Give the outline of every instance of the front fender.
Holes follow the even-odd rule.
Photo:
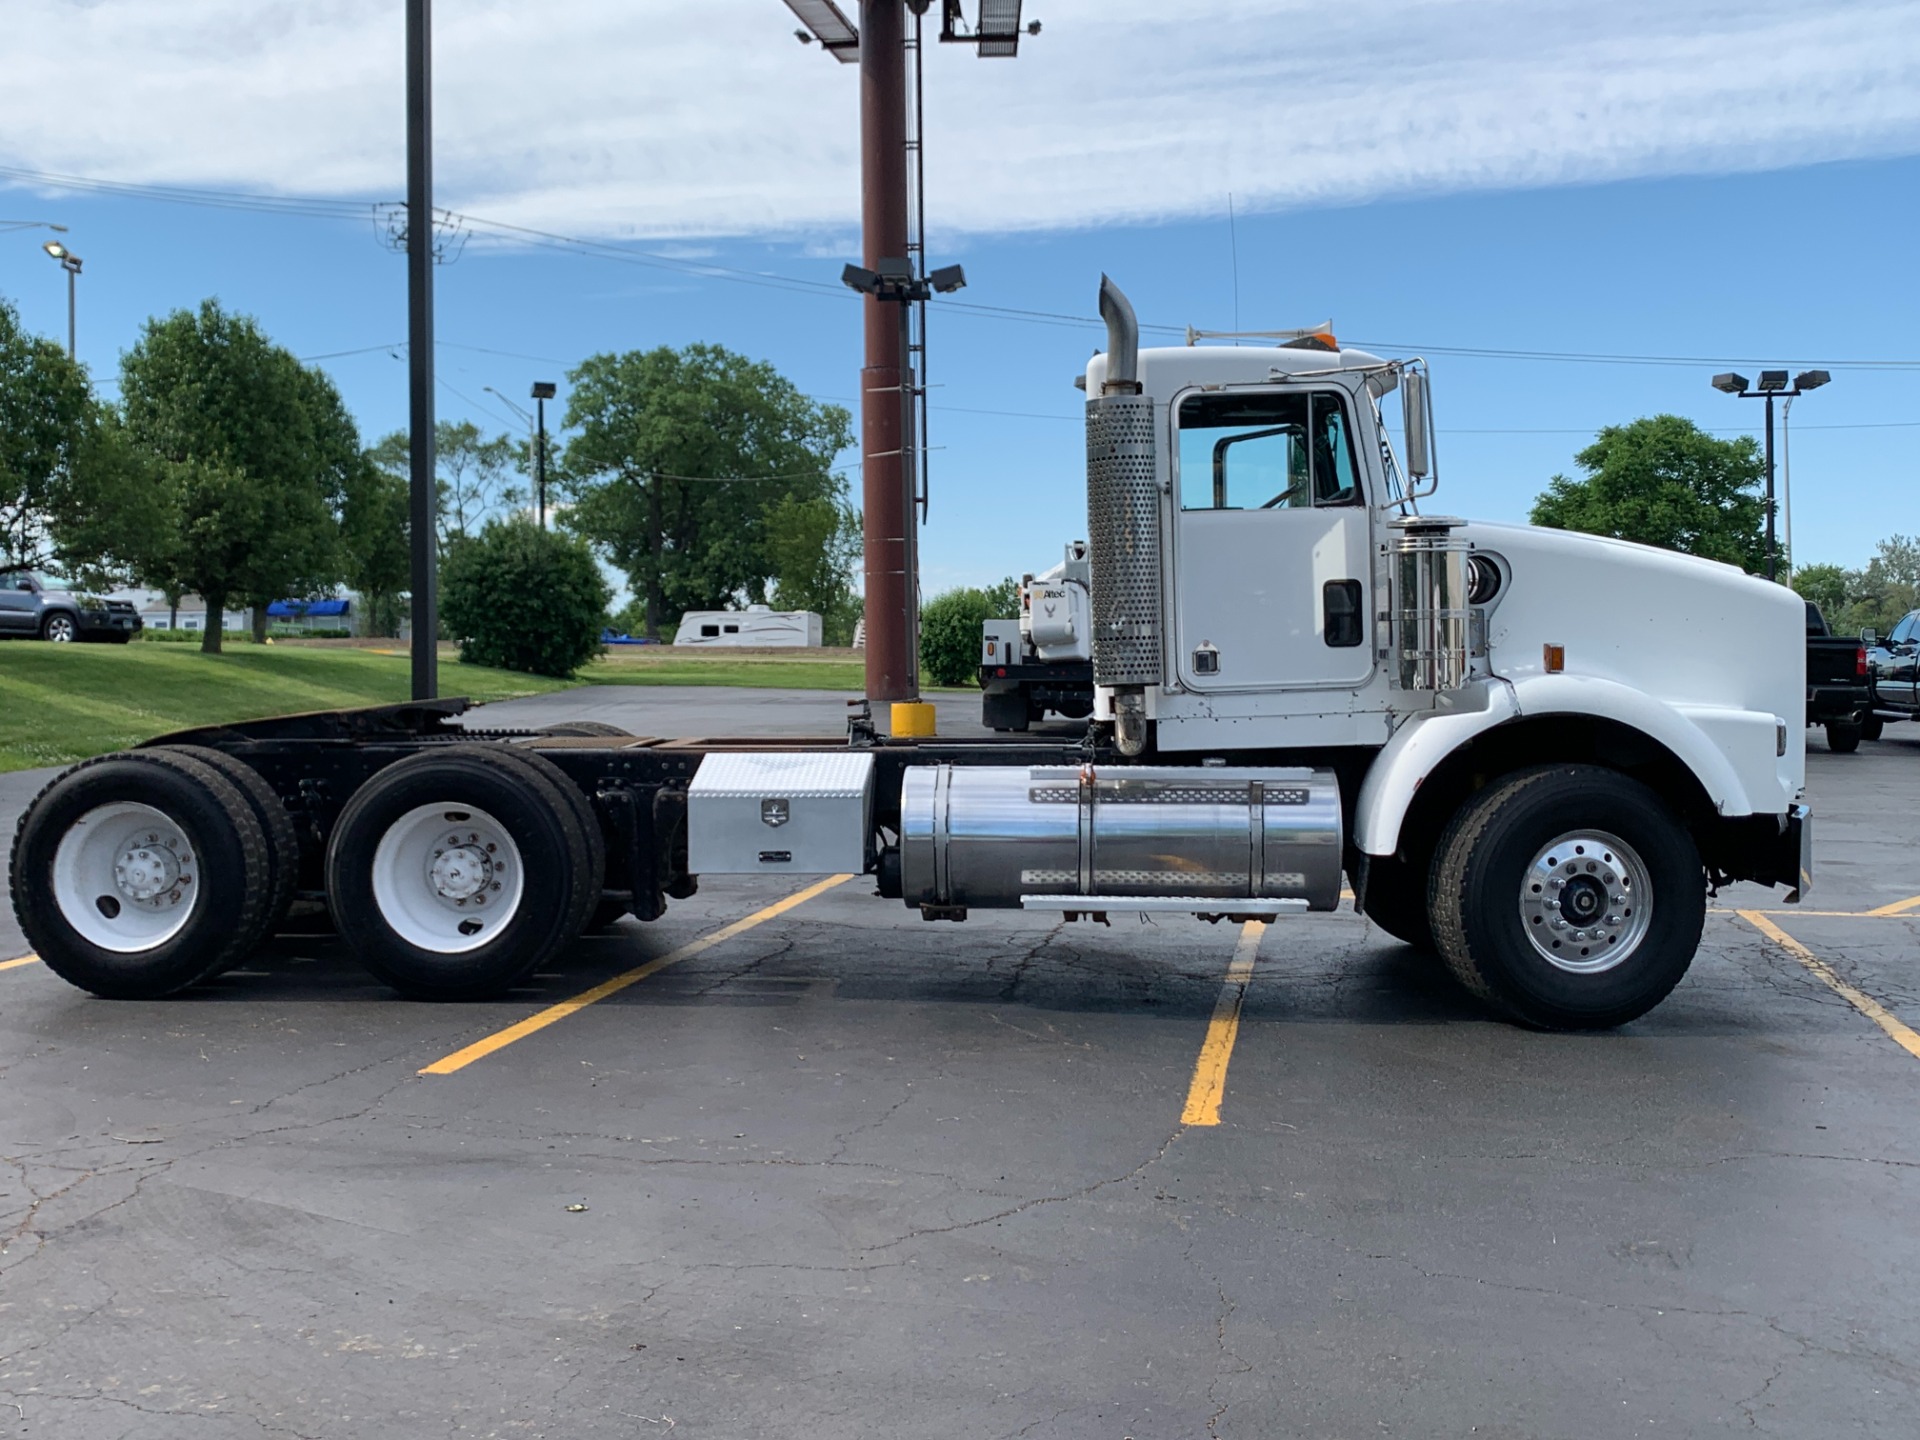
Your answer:
[[[1722,816],[1781,812],[1773,770],[1776,717],[1704,707],[1675,707],[1610,679],[1562,674],[1526,677],[1514,682],[1490,681],[1483,709],[1436,712],[1416,717],[1403,724],[1373,762],[1360,788],[1353,825],[1355,847],[1369,855],[1390,855],[1398,848],[1402,823],[1420,785],[1463,745],[1502,725],[1557,714],[1600,717],[1633,729],[1662,745],[1688,768]],[[1743,763],[1737,766],[1727,752],[1736,747]]]

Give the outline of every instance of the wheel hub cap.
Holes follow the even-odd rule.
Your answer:
[[[190,859],[174,837],[150,832],[134,839],[117,857],[114,864],[114,882],[118,893],[128,901],[156,906],[180,903],[185,893],[183,887],[191,883],[191,875],[186,868]]]
[[[429,866],[429,883],[437,895],[458,904],[484,904],[487,891],[494,887],[494,864],[488,852],[492,847],[482,845],[476,834],[468,836],[450,835],[445,847],[435,850]]]
[[[1532,948],[1556,968],[1575,973],[1598,973],[1622,964],[1644,940],[1650,926],[1653,900],[1647,868],[1636,852],[1617,837],[1597,830],[1565,833],[1540,849],[1522,876],[1519,899],[1520,920]]]

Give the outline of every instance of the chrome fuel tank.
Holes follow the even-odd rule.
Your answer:
[[[909,768],[903,780],[901,849],[904,898],[910,906],[1018,908],[1028,896],[1168,897],[1220,903],[1267,899],[1302,902],[1312,910],[1334,910],[1340,891],[1343,829],[1339,791],[1332,771],[1209,767],[971,767],[942,765]]]

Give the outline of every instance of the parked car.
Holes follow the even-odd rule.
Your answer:
[[[1863,636],[1868,658],[1871,706],[1864,733],[1866,739],[1879,739],[1884,721],[1920,718],[1920,634],[1920,611],[1912,611],[1903,617],[1883,641]]]
[[[72,588],[67,582],[40,572],[19,571],[0,577],[0,635],[37,638],[58,643],[86,640],[126,643],[144,626],[132,603],[100,598]]]
[[[1872,715],[1867,653],[1863,642],[1851,638],[1833,636],[1817,604],[1806,602],[1806,724],[1825,726],[1830,751],[1849,754],[1857,749]]]

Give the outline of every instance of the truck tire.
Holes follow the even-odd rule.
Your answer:
[[[1559,765],[1520,772],[1485,789],[1464,804],[1444,832],[1436,857],[1429,908],[1438,950],[1457,979],[1492,1010],[1524,1024],[1545,1029],[1605,1029],[1632,1021],[1663,1000],[1685,974],[1698,947],[1705,914],[1705,877],[1693,837],[1651,789],[1628,777],[1597,766]]]
[[[1364,897],[1361,912],[1389,936],[1428,954],[1436,949],[1429,912],[1430,866],[1422,867],[1392,856],[1361,856],[1360,892]]]
[[[1876,714],[1869,714],[1864,719],[1861,726],[1862,738],[1867,741],[1878,741],[1882,738],[1884,727],[1883,718]]]
[[[43,640],[55,643],[71,643],[78,639],[78,627],[72,616],[61,612],[56,612],[46,616],[42,621],[40,634]]]
[[[10,872],[13,903],[26,939],[50,969],[72,984],[108,999],[152,999],[168,995],[232,966],[247,955],[265,932],[271,865],[267,838],[245,796],[217,770],[188,757],[154,750],[107,755],[81,764],[52,782],[26,810],[15,833]]]
[[[301,856],[298,834],[282,799],[252,765],[211,747],[184,745],[157,747],[159,752],[184,756],[214,769],[238,789],[249,805],[266,838],[269,861],[266,917],[262,926],[262,935],[277,933],[287,918],[298,877]]]
[[[1864,727],[1860,721],[1827,721],[1825,727],[1829,751],[1838,754],[1848,754],[1856,752],[1863,737]]]
[[[609,723],[587,720],[579,720],[538,727],[535,733],[545,736],[577,738],[595,737],[616,738],[633,738],[631,732]]]
[[[583,877],[581,909],[575,933],[580,933],[591,925],[591,918],[600,904],[605,880],[606,854],[605,837],[592,801],[554,762],[537,752],[509,746],[500,752],[551,786],[573,815],[587,847],[586,871]]]
[[[371,973],[408,997],[434,1000],[476,999],[500,994],[553,956],[578,934],[601,890],[588,841],[572,804],[528,758],[493,744],[463,744],[417,753],[382,770],[349,800],[334,827],[325,861],[329,905],[337,928]]]

